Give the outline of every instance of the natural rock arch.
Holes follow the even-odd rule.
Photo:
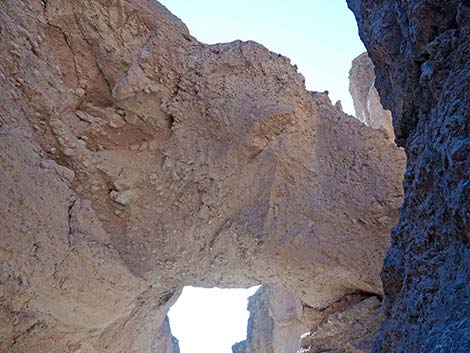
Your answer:
[[[2,4],[2,31],[9,40],[2,43],[2,52],[10,53],[3,64],[0,84],[6,89],[1,104],[1,169],[2,227],[6,231],[2,241],[2,325],[0,347],[18,352],[29,351],[33,346],[37,352],[155,352],[164,343],[158,329],[182,285],[239,286],[276,282],[296,293],[306,305],[319,312],[347,295],[360,292],[382,294],[379,274],[391,227],[397,217],[402,198],[401,179],[405,158],[382,131],[370,129],[333,106],[325,93],[306,92],[302,76],[284,58],[251,41],[207,46],[192,38],[184,25],[156,1],[110,2],[49,0],[42,5],[35,2]]]

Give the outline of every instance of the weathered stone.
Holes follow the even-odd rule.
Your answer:
[[[233,353],[281,353],[296,352],[299,346],[299,342],[301,334],[308,330],[308,325],[303,322],[303,314],[304,312],[302,302],[292,293],[277,285],[263,285],[253,296],[249,298],[248,310],[250,311],[250,317],[247,330],[247,340],[236,344],[232,347]]]
[[[324,352],[341,353],[369,353],[371,350],[380,326],[383,316],[380,310],[381,303],[377,296],[362,300],[355,304],[351,305],[328,316],[324,319],[314,328],[302,337],[301,344],[301,348],[297,353],[320,353]]]
[[[273,278],[316,312],[328,309],[333,303],[354,292],[382,294],[379,272],[393,222],[383,223],[384,216],[396,219],[402,198],[401,177],[405,157],[383,134],[352,119],[331,104],[326,94],[306,92],[303,78],[286,59],[253,42],[205,45],[192,38],[184,25],[156,1],[132,0],[126,2],[33,0],[0,2],[1,52],[5,54],[0,64],[0,190],[2,235],[0,245],[0,317],[3,322],[0,349],[10,352],[36,352],[149,353],[157,346],[175,350],[165,326],[166,312],[184,285],[233,287],[272,282]],[[116,112],[133,122],[116,128],[109,126],[109,114]],[[22,32],[42,40],[35,52]],[[14,331],[16,317],[28,318],[18,332]],[[39,165],[56,164],[62,167],[42,169]],[[17,50],[19,57],[8,54],[11,49]]]
[[[164,321],[162,326],[161,326],[159,334],[154,337],[153,342],[151,349],[151,352],[160,353],[160,352],[165,353],[180,353],[179,343],[177,339],[172,336],[168,317],[166,317]]]
[[[385,321],[373,352],[435,353],[440,352],[470,352],[470,285],[470,245],[470,160],[469,156],[470,134],[470,2],[457,0],[441,1],[407,0],[399,1],[348,0],[349,5],[356,15],[361,36],[375,65],[377,76],[376,85],[386,108],[392,111],[397,140],[405,147],[408,160],[405,176],[405,198],[398,225],[394,228],[391,248],[388,252],[382,273],[385,295]]]
[[[364,53],[353,60],[351,69],[349,75],[350,84],[349,88],[353,101],[357,118],[364,123],[369,126],[377,129],[381,128],[385,130],[389,137],[393,140],[394,136],[391,113],[383,108],[381,104],[379,95],[375,86],[375,76],[373,64],[366,53]]]

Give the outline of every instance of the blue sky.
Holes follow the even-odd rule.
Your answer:
[[[366,50],[357,35],[357,28],[353,14],[347,9],[346,0],[160,0],[166,7],[185,22],[193,36],[203,42],[210,44],[238,40],[253,40],[262,44],[271,50],[289,57],[306,79],[306,85],[309,90],[323,91],[328,90],[333,103],[340,98],[346,113],[354,114],[352,101],[348,89],[348,73],[353,59]],[[248,296],[254,293],[254,289],[237,290],[205,289],[187,287],[178,301],[170,310],[170,323],[173,333],[180,341],[181,353],[231,353],[231,345],[245,338],[248,315],[246,308]]]
[[[297,64],[300,72],[305,76],[307,89],[321,91],[328,90],[333,103],[340,98],[347,113],[353,114],[353,105],[348,89],[348,73],[353,59],[365,50],[357,32],[357,28],[353,14],[348,9],[345,0],[189,0],[162,0],[161,2],[187,25],[192,35],[201,41],[210,44],[221,42],[229,42],[237,39],[246,40],[253,40],[262,44],[272,51],[283,54],[291,59],[293,64]]]

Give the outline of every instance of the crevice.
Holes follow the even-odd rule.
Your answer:
[[[75,55],[71,45],[68,38],[67,34],[63,31],[61,27],[53,24],[49,21],[47,14],[47,10],[48,0],[43,0],[41,3],[43,7],[43,10],[44,18],[47,24],[48,25],[53,28],[59,31],[62,35],[64,39],[66,45],[70,51],[75,72],[76,80],[77,80],[77,84],[79,84],[80,78],[78,67],[78,65],[75,59]]]
[[[171,114],[169,114],[168,117],[168,125],[170,126],[168,126],[170,130],[172,130],[175,122],[175,119],[173,115]]]
[[[74,197],[73,197],[68,207],[67,213],[68,215],[68,230],[67,234],[68,246],[70,249],[72,246],[72,239],[71,239],[74,232],[73,225],[72,227],[73,208],[75,205],[77,201],[78,200]]]
[[[113,88],[109,80],[106,75],[105,75],[103,70],[100,65],[100,64],[97,59],[96,61],[96,55],[95,58],[95,63],[98,70],[100,74],[103,78],[107,86],[109,91],[110,97],[112,97],[112,94]]]
[[[161,306],[162,306],[167,303],[168,303],[175,293],[175,292],[172,291],[164,293],[164,294],[160,297],[158,305]]]
[[[55,276],[58,272],[63,264],[72,252],[75,249],[71,247],[66,251],[66,252],[63,258],[54,266],[54,270],[50,277],[55,277]]]
[[[42,2],[45,20],[48,25],[57,30],[63,35],[65,42],[71,53],[77,81],[77,83],[80,87],[80,75],[79,66],[75,58],[75,54],[72,48],[69,38],[60,26],[55,25],[50,22],[47,15],[47,9],[48,1],[44,0]],[[96,67],[106,84],[108,88],[110,96],[112,96],[112,88],[111,84],[106,76],[103,71],[96,57],[96,53],[92,50],[91,50],[92,46],[89,42],[84,34],[77,17],[77,13],[73,12],[75,23],[77,27],[81,37],[88,46],[93,54]]]
[[[113,88],[107,77],[104,73],[97,59],[96,54],[94,50],[92,50],[93,47],[85,35],[81,26],[80,27],[80,22],[77,16],[77,15],[76,11],[72,14],[74,15],[74,19],[81,37],[86,43],[89,47],[91,52],[93,53],[93,57],[97,68],[99,72],[106,84],[108,88],[110,96],[112,97],[112,88]]]
[[[340,311],[344,309],[352,306],[360,302],[372,297],[377,297],[382,300],[381,296],[374,293],[365,292],[361,291],[350,293],[345,295],[327,307],[319,311],[321,312],[330,315],[336,312]]]

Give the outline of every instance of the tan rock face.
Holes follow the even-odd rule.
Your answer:
[[[0,64],[1,222],[0,349],[15,352],[154,352],[164,346],[173,349],[164,330],[166,312],[184,285],[241,286],[271,282],[274,278],[314,310],[322,310],[351,292],[382,293],[378,273],[402,196],[401,177],[404,159],[400,151],[379,131],[368,128],[333,107],[325,94],[306,92],[302,76],[282,57],[251,41],[207,46],[192,38],[184,25],[157,2],[141,0],[118,2],[49,0],[43,3],[32,1],[0,3],[3,60]]]
[[[301,352],[320,352],[328,349],[340,352],[370,352],[373,342],[379,331],[379,324],[383,316],[379,309],[380,305],[378,298],[373,299],[359,295],[347,296],[341,300],[329,306],[328,310],[321,312],[311,310],[308,306],[304,306],[298,297],[277,285],[264,286],[250,300],[249,308],[250,312],[250,319],[247,332],[247,340],[233,346],[233,353],[287,352],[296,352],[299,346],[299,341],[302,334],[301,346]],[[390,111],[383,110],[377,91],[374,86],[375,77],[373,65],[365,52],[354,60],[350,73],[350,87],[356,108],[357,117],[368,126],[377,129],[385,129],[390,139],[394,137]],[[277,313],[291,312],[295,314],[287,320]]]
[[[381,304],[380,300],[376,297],[371,297],[347,306],[330,315],[322,321],[311,331],[302,336],[301,343],[301,348],[297,353],[321,353],[326,351],[336,353],[369,353],[371,350],[380,327],[383,316],[380,310]]]
[[[179,343],[177,339],[173,337],[171,331],[168,318],[167,316],[161,326],[160,331],[153,339],[152,343],[151,352],[175,353],[180,353]]]
[[[310,328],[304,321],[304,310],[303,305],[299,298],[292,293],[277,285],[263,285],[253,296],[249,298],[248,310],[250,311],[250,316],[247,333],[247,340],[236,344],[232,347],[233,353],[258,353],[262,352],[271,353],[290,353],[298,351],[300,336]]]
[[[347,295],[320,312],[306,305],[294,294],[277,285],[270,284],[262,286],[249,300],[248,308],[250,315],[247,331],[247,340],[236,344],[232,347],[233,353],[319,353],[327,351],[339,353],[369,353],[378,334],[383,317],[380,299],[376,296],[369,296],[361,293]]]
[[[373,64],[366,53],[364,53],[353,60],[351,69],[349,75],[350,84],[349,88],[353,101],[357,118],[368,126],[377,129],[381,128],[385,130],[390,138],[394,140],[394,134],[392,122],[391,112],[384,109],[380,101],[380,97],[375,86],[375,74]]]

